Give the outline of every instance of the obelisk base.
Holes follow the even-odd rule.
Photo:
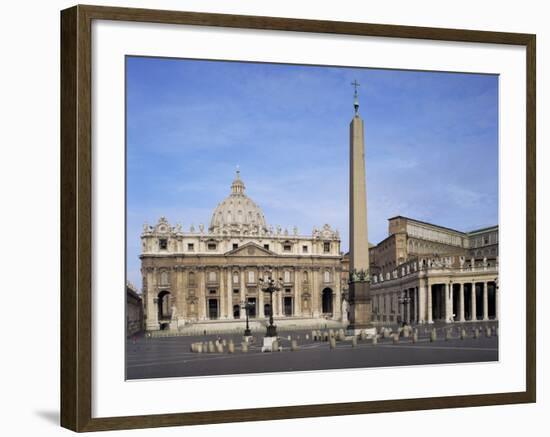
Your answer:
[[[372,328],[372,302],[370,294],[370,283],[367,281],[359,281],[350,283],[349,289],[350,303],[350,314],[348,330],[359,330],[368,328]]]

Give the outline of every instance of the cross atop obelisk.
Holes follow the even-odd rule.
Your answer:
[[[361,84],[356,81],[358,80],[354,80],[351,84],[354,88],[354,99],[355,115],[358,116],[359,103],[358,98],[358,88],[360,85]]]

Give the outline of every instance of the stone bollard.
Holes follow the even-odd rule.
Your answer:
[[[467,334],[465,329],[463,328],[462,327],[460,334],[460,339],[463,340],[467,338]]]
[[[248,342],[243,342],[241,343],[242,351],[243,353],[247,353],[249,349]]]
[[[334,338],[331,338],[329,342],[329,346],[331,350],[335,349],[336,347],[336,342]]]
[[[479,337],[479,330],[480,329],[476,328],[475,327],[473,337],[474,339],[478,339]]]
[[[208,352],[210,353],[214,353],[215,351],[215,349],[213,341],[209,341],[208,344]]]
[[[399,342],[399,338],[400,336],[398,332],[393,335],[393,344],[397,344]]]
[[[374,336],[373,334],[372,340],[372,344],[375,345],[378,343],[378,336],[376,333]]]
[[[235,352],[234,342],[231,338],[228,343],[228,353],[231,354]]]
[[[272,347],[271,351],[274,352],[280,351],[279,350],[279,342],[278,340],[274,340],[272,343]]]
[[[309,340],[309,336],[307,333],[305,336],[306,341],[307,340]]]
[[[216,345],[216,349],[217,353],[223,353],[224,351],[224,347],[222,342],[217,342]]]
[[[360,339],[361,341],[365,341],[366,339],[366,334],[365,330],[361,329],[363,330],[360,330]]]
[[[192,352],[196,352],[196,348],[195,343],[191,343],[190,347],[190,351]]]
[[[383,338],[389,338],[390,336],[391,331],[387,328],[384,328],[383,331]]]
[[[357,345],[357,337],[354,335],[352,338],[352,343],[351,341],[352,347],[356,347]]]
[[[447,330],[446,328],[445,337],[445,341],[448,341],[452,339],[452,332],[450,328],[448,328]]]
[[[335,336],[335,333],[333,329],[330,329],[329,332],[329,337],[331,338]]]
[[[287,340],[289,341],[293,340],[292,339],[291,335],[288,335]]]
[[[200,354],[202,354],[204,350],[203,348],[203,344],[201,343],[196,343],[196,352]]]
[[[209,352],[208,351],[208,344],[205,340],[203,343],[202,341],[202,351],[205,353]]]
[[[316,332],[313,330],[311,333],[311,337],[313,341],[316,341]],[[306,336],[307,338],[307,335]]]
[[[223,347],[226,347],[227,345],[227,341],[226,339],[222,339],[222,343]]]
[[[491,337],[492,333],[492,331],[490,327],[487,327],[486,330],[486,337]]]
[[[404,327],[402,333],[403,331],[403,336],[404,338],[408,338],[410,334],[409,327]]]
[[[416,328],[413,332],[412,338],[412,342],[415,343],[419,342],[418,341],[418,331]]]
[[[437,333],[435,328],[432,328],[430,335],[430,342],[435,342],[437,339]]]
[[[291,343],[291,351],[297,351],[298,349],[297,341],[296,340],[292,340]]]

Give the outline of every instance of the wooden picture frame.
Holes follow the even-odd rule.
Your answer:
[[[535,142],[536,80],[535,75],[536,35],[525,34],[373,24],[217,14],[88,6],[77,6],[61,11],[61,317],[61,425],[76,432],[169,426],[343,415],[536,402],[536,169]],[[207,411],[167,414],[92,418],[92,275],[91,271],[92,259],[92,186],[91,125],[92,107],[91,77],[92,47],[91,27],[93,20],[106,20],[287,31],[419,39],[442,41],[488,43],[521,46],[526,47],[526,161],[527,165],[526,192],[526,294],[527,309],[525,330],[526,344],[526,391],[520,392],[376,401],[226,410],[213,413]]]

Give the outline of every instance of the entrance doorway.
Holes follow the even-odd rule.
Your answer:
[[[322,292],[322,313],[328,315],[332,315],[333,311],[333,299],[332,295],[333,293],[331,289],[329,288],[325,288]]]
[[[257,316],[256,305],[256,298],[252,297],[247,299],[248,304],[250,305],[248,313],[249,317],[250,318],[254,318]]]
[[[284,296],[284,315],[287,316],[292,316],[292,297],[290,297],[286,296],[285,298]]]
[[[218,299],[208,299],[208,313],[209,319],[213,319],[213,320],[218,318]]]

